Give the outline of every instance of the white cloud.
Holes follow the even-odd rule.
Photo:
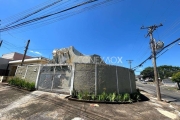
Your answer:
[[[34,51],[30,50],[30,52],[36,54],[41,55],[43,54],[37,51]]]

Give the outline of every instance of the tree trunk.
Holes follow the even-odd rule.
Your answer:
[[[177,82],[177,86],[180,91],[180,82]]]

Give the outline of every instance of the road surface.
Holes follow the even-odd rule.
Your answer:
[[[172,91],[165,89],[162,87],[160,87],[160,88],[162,99],[168,102],[173,102],[178,104],[179,106],[180,104],[180,92]],[[156,95],[156,86],[153,84],[143,84],[142,82],[138,81],[136,82],[137,88],[138,88],[149,93],[154,95],[155,97]]]

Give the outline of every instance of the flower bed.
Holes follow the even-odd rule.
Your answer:
[[[77,91],[75,89],[72,93],[71,97],[67,98],[70,100],[72,100],[84,102],[88,102],[103,103],[130,103],[142,100],[140,98],[141,95],[138,88],[136,93],[129,94],[129,93],[120,94],[114,93],[110,93],[108,94],[104,91],[103,93],[96,96],[95,95],[95,94],[90,93],[81,91]]]

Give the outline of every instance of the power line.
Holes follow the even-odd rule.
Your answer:
[[[20,22],[18,21],[22,21],[22,20],[27,18],[37,13],[42,11],[43,10],[48,8],[62,1],[63,0],[59,0],[57,1],[52,3],[48,5],[43,7],[44,8],[39,9],[32,13],[28,14],[21,18],[5,26],[6,27],[8,27],[14,24]]]
[[[22,18],[20,17],[24,17],[24,16],[33,12],[37,10],[38,9],[39,9],[53,2],[50,2],[55,0],[47,0],[47,1],[43,3],[31,8],[24,11],[20,13],[16,14],[15,15],[8,18],[2,20],[3,25],[4,24],[9,23],[16,20]]]
[[[42,20],[49,17],[54,16],[57,14],[59,14],[70,10],[84,5],[89,3],[97,1],[98,0],[91,0],[84,2],[80,4],[74,6],[60,11],[50,14],[46,15],[36,18],[23,22],[13,26],[7,27],[0,30],[3,31],[14,29],[21,28],[19,27],[26,26],[27,24],[31,24],[37,21]],[[93,9],[91,8],[96,7],[100,5],[108,2],[112,1],[114,0],[106,0],[104,1],[99,3],[93,6],[88,7],[83,10]],[[72,14],[68,15],[70,16],[74,15]],[[77,12],[84,12],[80,10],[80,11]],[[65,18],[68,17],[68,16],[65,16]],[[63,17],[62,19],[64,19]]]
[[[18,24],[8,27],[3,27],[5,28],[0,29],[1,32],[6,31],[12,29],[14,29],[20,26],[22,26],[33,22],[47,18],[53,16],[67,11],[73,9],[84,5],[87,4],[97,1],[95,0],[89,0],[87,1],[82,3],[68,8],[63,10],[61,10],[61,11],[46,15],[32,19]]]
[[[180,38],[179,38],[175,40],[164,47],[160,50],[161,51],[156,52],[156,55],[160,54],[160,53],[167,48],[173,44],[177,43],[176,42],[180,41]],[[149,57],[142,62],[137,66],[132,69],[136,70],[139,66],[140,67],[148,60],[152,58],[152,55],[149,56]],[[163,54],[164,54],[164,53],[163,52]],[[161,56],[162,55],[160,55],[160,56]],[[159,56],[158,55],[158,57],[159,57]]]

